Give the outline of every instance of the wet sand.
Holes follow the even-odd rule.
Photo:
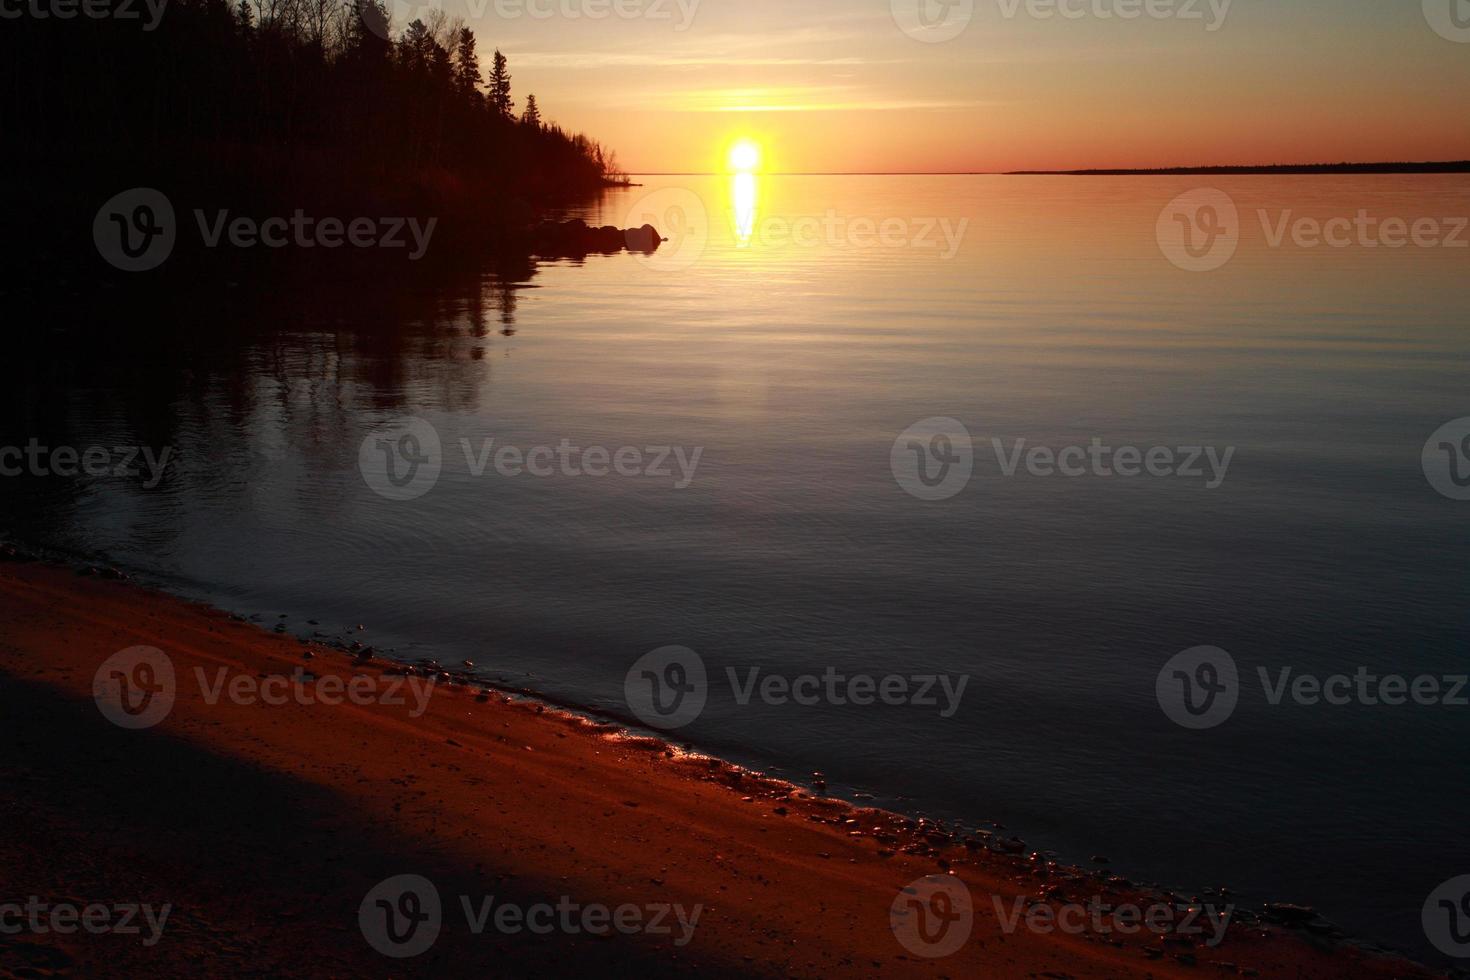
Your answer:
[[[998,832],[989,838],[813,796],[793,786],[522,700],[470,686],[435,684],[421,712],[400,666],[302,642],[158,592],[38,563],[0,562],[0,828],[0,902],[171,904],[161,937],[0,931],[0,975],[546,976],[592,971],[594,975],[917,976],[928,977],[1127,976],[1410,977],[1431,975],[1403,961],[1376,956],[1310,929],[1275,925],[1239,910],[1213,948],[1210,928],[1188,935],[1008,928],[1017,899],[1045,902],[1032,921],[1097,896],[1108,905],[1188,904],[1192,897],[1151,893],[1102,871],[1049,867]],[[459,896],[477,908],[492,894],[497,904],[700,908],[691,932],[666,915],[667,934],[472,930]],[[358,909],[378,882],[404,873],[432,880],[443,903],[443,926],[433,946],[411,959],[386,958],[364,939]],[[94,676],[108,657],[140,644],[166,652],[179,683],[168,715],[152,727],[130,730],[108,721],[93,697]],[[933,874],[958,877],[974,901],[973,931],[956,953],[934,959],[918,954],[936,947],[899,941],[889,911],[904,886]],[[310,672],[301,689],[324,692],[316,703],[209,696],[219,678],[245,691],[301,668]],[[357,676],[364,703],[325,704]]]

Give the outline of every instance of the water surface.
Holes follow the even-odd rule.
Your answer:
[[[993,821],[1072,862],[1102,853],[1126,876],[1312,904],[1352,931],[1430,955],[1418,923],[1423,899],[1443,878],[1470,871],[1464,828],[1470,707],[1269,705],[1254,672],[1465,673],[1467,504],[1436,494],[1420,468],[1428,434],[1469,411],[1466,249],[1271,246],[1254,214],[1424,216],[1470,215],[1470,183],[1459,177],[1014,178],[1005,177],[650,177],[579,212],[599,223],[656,223],[677,238],[651,259],[626,254],[383,284],[363,293],[248,281],[161,312],[155,321],[104,302],[27,328],[7,430],[60,444],[174,446],[176,459],[157,488],[117,478],[0,480],[11,530],[75,551],[105,554],[179,590],[242,612],[367,627],[370,640],[405,657],[472,658],[485,673],[570,701],[623,713],[624,673],[642,653],[674,643],[699,651],[714,679],[708,707],[678,738],[795,777],[820,769],[836,788],[914,812]],[[727,666],[784,673],[968,674],[968,689],[952,718],[929,708],[737,704],[724,680]],[[1004,475],[989,444],[1084,445],[1096,437],[1112,445],[1235,447],[1225,480]],[[693,478],[473,475],[459,446],[681,447],[702,452]],[[1205,732],[1175,726],[1157,703],[1154,681],[1168,657],[1203,643],[1231,652],[1247,688],[1229,722]],[[1243,216],[1239,251],[1219,270],[1184,272],[1161,253],[1155,223],[1169,200],[1204,183],[1228,192]],[[961,421],[977,444],[972,480],[949,500],[920,501],[895,482],[889,451],[904,428],[934,416]],[[446,447],[437,484],[409,502],[378,496],[359,472],[359,445],[372,427],[408,415],[432,424]],[[943,225],[964,232],[950,256]]]

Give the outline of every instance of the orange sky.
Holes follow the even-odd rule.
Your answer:
[[[614,147],[629,172],[721,169],[729,143],[743,135],[763,145],[765,171],[950,171],[1360,160],[1470,158],[1470,29],[1462,42],[1437,33],[1425,9],[1452,4],[1463,0],[730,0],[435,0],[475,29],[485,56],[497,45],[509,56],[517,104],[534,91],[545,115]],[[923,41],[922,13],[930,16],[928,34],[956,33],[949,41]],[[397,18],[411,11],[399,0]]]

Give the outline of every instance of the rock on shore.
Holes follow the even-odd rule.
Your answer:
[[[532,228],[532,245],[538,255],[577,256],[593,253],[611,254],[624,250],[652,253],[664,239],[652,225],[646,224],[639,228],[620,229],[614,226],[592,227],[580,220],[573,219],[561,222],[544,222]]]

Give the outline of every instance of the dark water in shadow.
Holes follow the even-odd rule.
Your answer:
[[[11,293],[2,445],[171,448],[162,478],[23,476],[0,479],[5,526],[27,539],[123,562],[182,592],[335,633],[355,623],[402,657],[472,658],[487,675],[625,715],[623,678],[640,655],[671,643],[697,649],[713,676],[708,706],[678,737],[797,777],[819,769],[837,787],[916,811],[995,821],[1074,862],[1102,852],[1127,876],[1313,904],[1351,931],[1427,954],[1420,905],[1439,881],[1470,870],[1464,827],[1470,706],[1269,704],[1255,672],[1465,674],[1468,503],[1436,494],[1420,465],[1425,440],[1443,423],[1470,414],[1465,250],[1270,247],[1254,214],[1470,214],[1470,185],[1460,178],[1232,178],[1215,181],[1239,202],[1244,228],[1236,257],[1213,273],[1185,273],[1162,257],[1154,232],[1159,212],[1191,179],[797,178],[661,178],[609,197],[589,218],[636,225],[645,211],[704,231],[649,260],[628,255],[327,285],[273,278],[157,294],[76,284],[24,303]],[[959,707],[738,704],[725,677],[728,667],[785,673],[950,674],[970,677]],[[1226,478],[1004,475],[990,439],[1053,447],[1088,444],[1235,447]],[[474,474],[487,439],[496,447],[571,446],[701,451],[687,487],[672,475]],[[1231,652],[1243,678],[1239,706],[1222,726],[1191,732],[1169,721],[1156,698],[1156,677],[1173,654],[1205,643]],[[949,500],[919,501],[896,483],[889,452],[906,426],[939,415],[962,421],[977,445],[972,480]],[[358,454],[372,428],[406,415],[425,420],[442,442],[439,478],[421,497],[388,500],[365,481]],[[957,247],[858,243],[861,218],[917,236],[928,219],[968,220]],[[805,217],[823,226],[812,243],[784,234]]]

